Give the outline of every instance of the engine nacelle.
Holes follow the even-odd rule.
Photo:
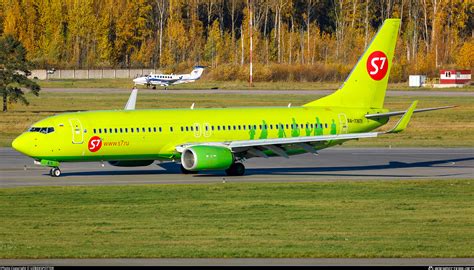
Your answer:
[[[122,161],[108,161],[109,164],[113,166],[122,167],[132,167],[147,166],[151,165],[154,161],[155,160],[126,160]]]
[[[182,166],[187,170],[191,171],[210,170],[218,170],[227,169],[231,166],[234,161],[234,157],[232,153],[229,148],[217,146],[196,145],[185,149],[182,154],[181,157]]]

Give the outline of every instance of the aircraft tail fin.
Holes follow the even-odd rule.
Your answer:
[[[193,70],[190,74],[190,75],[189,79],[192,80],[196,80],[200,78],[203,72],[205,67],[203,66],[195,66]]]
[[[334,93],[330,95],[306,104],[303,106],[325,106],[329,105],[334,106],[368,108],[383,108],[384,99],[389,77],[391,67],[400,24],[400,19],[386,19],[381,27],[340,88]]]

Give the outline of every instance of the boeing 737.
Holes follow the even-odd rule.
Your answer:
[[[36,163],[51,168],[50,175],[56,177],[61,175],[60,162],[108,161],[112,166],[147,166],[157,161],[173,161],[181,164],[181,170],[185,174],[209,170],[225,170],[227,175],[239,176],[245,173],[244,161],[249,158],[279,156],[288,158],[292,155],[308,152],[316,154],[318,150],[341,144],[349,140],[376,137],[382,135],[401,132],[405,129],[413,113],[441,109],[449,107],[428,108],[416,110],[417,101],[413,102],[407,110],[391,112],[384,107],[384,100],[400,24],[400,19],[387,19],[340,88],[332,94],[300,106],[268,107],[216,108],[159,109],[135,110],[137,90],[133,90],[124,110],[114,110],[92,111],[59,114],[34,123],[31,127],[12,142],[12,148],[34,159]],[[390,117],[402,116],[392,129],[383,132],[374,130],[386,124]]]
[[[152,74],[145,76],[136,78],[132,81],[137,85],[146,85],[147,87],[152,86],[154,90],[157,85],[166,87],[165,89],[170,85],[186,83],[194,82],[200,78],[203,72],[204,68],[203,66],[195,66],[190,74]]]

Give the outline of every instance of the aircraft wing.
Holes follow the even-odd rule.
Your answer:
[[[176,149],[178,152],[182,152],[188,147],[196,145],[203,145],[227,147],[238,156],[245,158],[256,157],[268,157],[264,151],[269,150],[277,155],[288,158],[288,152],[292,150],[303,150],[317,155],[316,147],[324,148],[325,144],[332,143],[344,142],[348,140],[377,137],[379,135],[393,133],[398,133],[404,130],[407,126],[409,122],[417,104],[417,101],[414,101],[402,117],[393,128],[388,131],[382,132],[373,132],[316,136],[295,137],[249,140],[240,140],[221,142],[193,143],[185,144],[177,146]]]
[[[408,111],[397,111],[393,112],[383,113],[369,114],[365,115],[365,117],[370,119],[377,118],[381,118],[395,116],[402,115],[406,113]],[[458,106],[446,106],[442,107],[426,108],[422,109],[414,110],[414,114],[415,113],[430,111],[439,110],[457,107]]]
[[[269,157],[262,151],[269,150],[277,155],[289,158],[287,151],[298,149],[317,154],[315,147],[318,146],[323,146],[325,143],[338,141],[342,142],[354,139],[378,137],[377,136],[382,133],[378,132],[372,132],[368,133],[360,133],[335,135],[313,136],[302,137],[280,138],[269,139],[247,140],[240,140],[225,142],[193,143],[176,146],[176,150],[179,152],[183,152],[188,147],[196,145],[202,145],[226,147],[239,156],[247,158],[254,157]]]
[[[195,80],[179,80],[173,83],[175,84],[179,84],[188,83],[195,82]]]

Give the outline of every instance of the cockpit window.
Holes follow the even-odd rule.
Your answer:
[[[30,132],[39,132],[45,134],[46,134],[54,132],[54,128],[52,127],[32,127],[27,131]]]

